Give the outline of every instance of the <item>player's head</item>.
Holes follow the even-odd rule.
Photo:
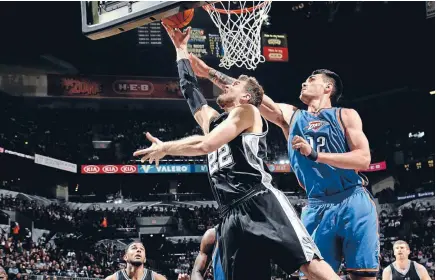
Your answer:
[[[398,240],[393,244],[394,254],[397,260],[403,260],[408,259],[408,257],[410,253],[410,249],[409,244],[402,240]]]
[[[125,251],[124,258],[123,258],[126,263],[132,265],[136,267],[138,267],[145,264],[146,259],[145,252],[145,248],[141,241],[134,241],[126,246]]]
[[[242,75],[230,85],[226,85],[222,93],[218,96],[217,101],[218,105],[222,108],[242,104],[251,104],[257,107],[261,104],[263,99],[264,91],[262,87],[254,77],[250,77],[245,75]]]
[[[331,101],[333,103],[337,102],[340,98],[342,94],[343,86],[341,78],[335,73],[329,70],[325,69],[319,69],[312,72],[312,76],[311,74],[302,85],[302,91],[301,89],[300,99],[303,103],[307,104],[311,101],[315,99],[320,99],[324,96],[327,96]]]

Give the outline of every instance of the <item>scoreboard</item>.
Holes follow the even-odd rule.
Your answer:
[[[208,33],[206,29],[202,28],[192,28],[190,40],[188,42],[188,51],[192,53],[201,58],[214,57],[219,59],[222,58],[224,52],[219,34]]]
[[[188,42],[188,51],[194,54],[200,58],[209,59],[211,58],[220,59],[224,56],[224,50],[221,39],[217,29],[208,27],[204,28],[192,27],[190,39]],[[271,62],[289,62],[289,55],[287,41],[287,34],[277,34],[261,33],[261,47],[262,53],[265,57],[266,61]],[[137,28],[136,33],[137,31],[136,43],[138,47],[143,47],[156,46],[160,47],[168,45],[172,46],[170,39],[160,22],[153,22]]]
[[[207,29],[203,28],[192,28],[190,40],[188,42],[188,51],[191,52],[201,58],[215,58],[219,59],[223,57],[224,52],[219,34],[213,32],[209,33]],[[172,44],[160,22],[152,22],[152,23],[136,28],[136,44],[138,47],[161,46],[168,44]]]
[[[158,22],[153,22],[146,25],[141,26],[137,28],[137,45],[140,46],[148,46],[152,45],[157,46],[161,46],[162,44],[162,29],[163,29],[161,24],[159,20]]]

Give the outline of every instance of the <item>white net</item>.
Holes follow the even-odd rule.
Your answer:
[[[224,51],[224,53],[219,66],[228,69],[235,65],[238,67],[245,67],[250,70],[254,70],[258,64],[265,61],[265,59],[261,52],[261,28],[263,23],[267,18],[268,13],[271,7],[271,1],[223,1],[214,3],[204,7],[209,14],[214,23],[219,30],[220,35]]]

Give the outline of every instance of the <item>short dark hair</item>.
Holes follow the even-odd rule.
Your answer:
[[[263,88],[254,77],[250,77],[246,75],[240,75],[238,79],[238,80],[246,82],[245,89],[247,92],[251,94],[251,99],[250,97],[249,103],[257,107],[261,105],[263,98],[264,92]]]
[[[339,75],[332,71],[325,69],[320,69],[313,71],[312,75],[321,74],[325,75],[324,76],[327,81],[332,83],[333,85],[333,89],[330,98],[334,101],[338,102],[342,96],[343,88],[343,84],[341,79]],[[333,99],[331,98],[336,97]]]
[[[141,241],[137,240],[135,241],[130,242],[127,246],[126,246],[124,251],[125,253],[126,254],[130,246],[136,243],[138,243],[144,246],[145,249],[145,246],[144,245]]]

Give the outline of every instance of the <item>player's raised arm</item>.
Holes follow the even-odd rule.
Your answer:
[[[288,137],[288,133],[289,122],[292,116],[296,109],[297,108],[289,104],[279,103],[275,103],[271,98],[264,94],[262,103],[259,109],[261,114],[268,120],[282,128],[284,132],[286,137]],[[198,77],[207,78],[220,88],[224,89],[225,86],[233,83],[236,79],[229,76],[207,65],[206,63],[196,56],[190,53],[189,57],[192,67],[195,73]]]
[[[150,164],[154,161],[158,164],[158,161],[166,155],[181,156],[198,156],[205,155],[215,150],[228,143],[249,128],[253,126],[257,107],[256,109],[253,105],[245,104],[237,107],[230,112],[228,118],[221,123],[208,134],[203,136],[197,135],[191,136],[177,141],[163,142],[147,133],[147,137],[152,143],[152,147],[137,151],[132,155],[136,156],[142,156],[142,161],[148,160]]]
[[[191,280],[204,280],[203,276],[208,266],[208,258],[212,253],[214,247],[216,235],[215,227],[206,231],[202,238],[200,246],[200,250],[195,261],[192,271],[191,276]]]
[[[282,103],[277,103],[272,100],[269,96],[265,95],[264,94],[262,103],[259,109],[261,114],[269,121],[275,124],[280,127],[285,135],[286,139],[288,138],[290,121],[294,113],[297,109],[296,107],[288,104]]]
[[[210,120],[218,115],[218,112],[209,106],[200,89],[197,79],[191,66],[189,60],[187,48],[187,43],[190,36],[191,29],[189,26],[183,33],[178,29],[172,29],[164,24],[162,23],[174,45],[177,53],[177,64],[180,81],[180,86],[182,93],[186,100],[195,119],[206,135],[209,131],[209,126]]]

